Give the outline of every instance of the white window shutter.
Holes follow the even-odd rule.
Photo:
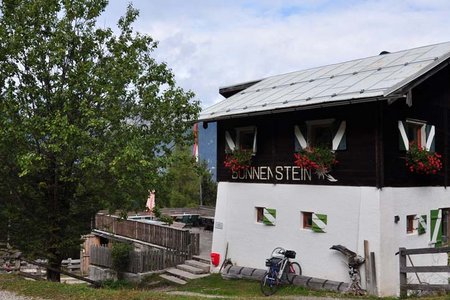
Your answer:
[[[333,138],[332,143],[332,150],[346,150],[346,121],[340,121],[339,124],[339,126]]]
[[[430,213],[430,220],[431,218],[430,227],[430,238],[431,236],[430,244],[435,246],[436,247],[440,247],[442,243],[442,212],[441,208],[436,210],[431,210]]]
[[[226,143],[225,144],[225,148],[226,152],[231,152],[235,150],[236,149],[235,142],[234,142],[232,137],[229,131],[225,131],[225,139]]]
[[[301,131],[300,126],[296,125],[294,126],[295,148],[295,152],[298,152],[306,148],[307,146],[307,142],[305,137],[306,135],[306,130],[302,130]],[[305,127],[307,126],[302,126]]]
[[[409,142],[408,137],[406,133],[405,127],[405,123],[402,121],[398,121],[398,127],[400,135],[399,136],[399,146],[400,150],[404,150],[408,151],[409,149]]]
[[[255,126],[254,133],[253,148],[253,153],[255,154],[257,151],[257,129]]]
[[[434,152],[435,150],[435,126],[433,125],[426,125],[426,130],[425,128],[426,134],[426,141],[425,146],[426,144],[426,150],[429,151]]]

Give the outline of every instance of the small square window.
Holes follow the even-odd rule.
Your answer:
[[[416,224],[416,215],[408,215],[406,219],[406,232],[409,234],[414,233],[417,227]]]
[[[301,212],[301,222],[303,225],[303,227],[301,228],[307,229],[311,229],[312,227],[312,212]]]
[[[256,207],[256,222],[259,223],[263,223],[263,219],[264,211],[263,213],[264,208],[262,207]]]

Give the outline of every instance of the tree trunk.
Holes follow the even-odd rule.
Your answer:
[[[49,269],[47,269],[47,280],[49,281],[56,282],[60,282],[60,273]],[[49,261],[49,266],[53,269],[61,270],[61,259],[57,259],[56,261]]]

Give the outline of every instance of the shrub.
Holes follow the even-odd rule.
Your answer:
[[[159,207],[158,206],[154,206],[152,210],[152,212],[156,218],[160,218],[161,216],[161,211]]]
[[[167,225],[169,225],[169,226],[173,224],[173,218],[167,215],[160,215],[162,216],[158,219],[162,222],[163,222]]]
[[[118,276],[118,279],[122,279],[123,275],[123,273],[127,270],[130,260],[130,255],[129,255],[133,248],[131,244],[125,243],[117,242],[113,244],[111,253],[112,259],[113,269],[117,272]]]

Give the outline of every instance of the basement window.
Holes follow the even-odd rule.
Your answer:
[[[407,234],[411,234],[415,233],[417,227],[416,220],[417,220],[416,215],[407,215],[406,220],[406,230]]]
[[[256,207],[256,222],[259,223],[263,223],[263,212],[264,208],[262,207]]]
[[[312,212],[301,212],[301,223],[303,224],[302,227],[304,229],[311,229],[312,227]]]

